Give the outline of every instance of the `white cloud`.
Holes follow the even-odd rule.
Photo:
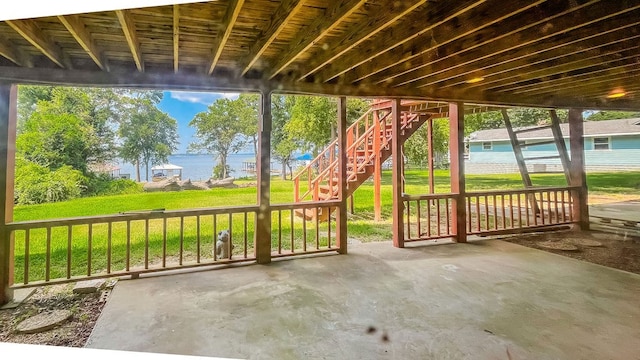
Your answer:
[[[239,97],[239,93],[218,93],[223,97],[228,99],[235,100]]]
[[[239,93],[216,93],[198,92],[176,91],[169,91],[171,98],[184,102],[197,103],[206,105],[210,105],[216,100],[220,98],[225,98],[233,100],[238,98]]]

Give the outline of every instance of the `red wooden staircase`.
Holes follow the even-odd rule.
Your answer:
[[[346,197],[350,196],[365,181],[374,174],[376,161],[385,162],[391,155],[391,143],[394,139],[392,132],[391,100],[378,100],[373,103],[368,111],[347,129],[346,133],[347,145],[347,182]],[[293,177],[294,185],[294,202],[338,199],[339,183],[338,139],[332,142],[312,161]],[[429,119],[430,115],[419,112],[413,102],[403,101],[401,105],[400,133],[398,139],[403,143]],[[304,215],[307,219],[314,219],[317,215],[320,221],[326,221],[330,213],[321,209],[318,215],[315,211],[305,210]],[[299,211],[297,215],[302,217],[303,213]]]

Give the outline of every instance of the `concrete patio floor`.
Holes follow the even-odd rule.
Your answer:
[[[280,261],[267,266],[257,265],[227,269],[122,281],[117,284],[88,342],[87,347],[107,349],[240,358],[306,359],[311,358],[370,359],[374,358],[421,359],[640,359],[640,276],[496,240],[488,240],[471,243],[396,249],[388,242],[352,245],[348,256],[330,256]]]

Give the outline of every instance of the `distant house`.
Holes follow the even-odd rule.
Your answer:
[[[586,169],[591,171],[604,170],[640,170],[640,118],[603,121],[584,122],[585,152]],[[507,173],[518,172],[516,161],[506,128],[476,131],[467,138],[468,153],[466,157],[465,166],[466,173],[472,174],[487,173]],[[525,158],[544,156],[557,155],[555,143],[545,145],[527,146],[526,142],[530,143],[554,139],[550,129],[542,129],[518,134],[518,139],[526,143],[521,147]],[[559,159],[527,160],[528,169],[533,172],[549,172],[562,170]],[[561,129],[568,150],[569,148],[569,131],[568,124],[561,124]]]

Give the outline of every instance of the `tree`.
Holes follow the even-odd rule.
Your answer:
[[[242,125],[242,135],[246,137],[252,143],[257,162],[258,146],[258,131],[260,99],[260,95],[256,94],[240,94],[238,98],[234,101],[232,103],[234,107],[234,111]]]
[[[426,123],[412,135],[404,144],[404,153],[410,163],[421,166],[423,166],[427,163],[428,153],[428,131]],[[449,129],[449,123],[447,119],[433,119],[433,150],[434,154],[444,154],[448,151]]]
[[[231,100],[224,98],[216,100],[213,104],[208,107],[207,111],[199,113],[192,119],[189,125],[195,127],[196,131],[195,135],[196,141],[189,145],[189,149],[197,152],[215,154],[219,163],[220,173],[218,177],[225,178],[228,176],[228,168],[227,161],[229,154],[238,152],[245,144],[242,138],[244,131],[246,131],[244,124],[240,121],[240,116],[237,111],[237,105]]]
[[[598,121],[619,119],[640,118],[640,112],[618,111],[598,111],[592,113],[585,118],[586,121]]]
[[[177,121],[161,111],[156,107],[156,103],[148,98],[138,98],[136,101],[136,106],[127,118],[123,119],[120,128],[120,135],[122,139],[122,144],[120,150],[120,155],[123,160],[133,163],[136,167],[136,180],[140,182],[140,164],[144,164],[146,172],[146,180],[149,181],[149,171],[150,165],[166,162],[170,154],[177,149],[178,142],[177,127]]]
[[[291,109],[294,103],[293,97],[286,97],[282,95],[272,95],[272,127],[271,140],[272,152],[275,159],[281,163],[281,176],[284,181],[287,177],[287,167],[291,175],[292,171],[293,154],[300,148],[300,144],[286,132],[285,127],[290,118]]]

